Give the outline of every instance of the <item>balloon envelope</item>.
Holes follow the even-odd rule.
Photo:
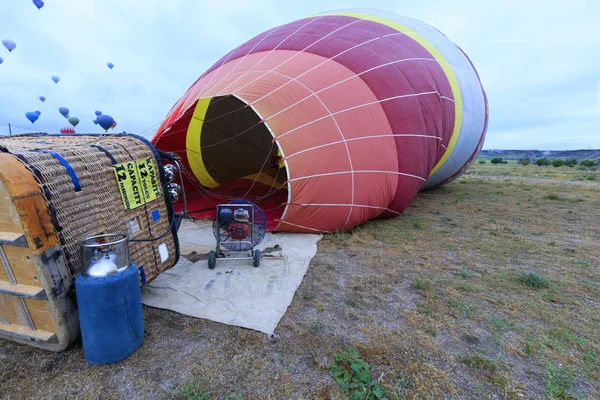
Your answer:
[[[41,111],[37,110],[34,112],[39,116],[41,113]]]
[[[1,56],[0,58],[0,64],[4,63],[3,62],[3,60]]]
[[[73,116],[73,117],[68,118],[69,123],[74,127],[77,126],[80,121],[79,122],[79,118]]]
[[[41,0],[33,0],[33,4],[39,9],[40,9],[44,6],[44,2]]]
[[[96,126],[98,123],[97,119],[94,119],[93,122]]]
[[[111,129],[113,129],[117,126],[117,122],[116,121],[111,125]]]
[[[64,116],[66,118],[67,118],[69,113],[69,109],[65,107],[60,107],[59,110],[60,114]]]
[[[46,100],[45,96],[39,96],[40,101],[44,102]]]
[[[96,111],[95,112],[96,117],[97,116],[102,115],[102,112],[98,110]]]
[[[51,79],[56,83],[58,83],[60,80],[61,79],[57,76],[52,76]]]
[[[70,127],[64,127],[60,129],[60,133],[65,134],[71,134],[75,133],[75,132],[74,128]]]
[[[99,116],[96,119],[98,123],[103,129],[108,130],[113,125],[115,121],[112,117],[108,115],[103,114]]]
[[[108,62],[110,63],[107,63],[107,66],[110,68],[108,69],[113,69],[114,65],[112,62]]]
[[[270,196],[271,208],[281,204],[280,212],[266,217],[276,230],[305,232],[347,230],[370,219],[395,216],[403,212],[421,189],[445,184],[461,175],[476,158],[483,144],[487,127],[487,100],[475,68],[461,49],[436,29],[415,19],[378,9],[361,9],[331,13],[294,21],[276,28],[277,35],[261,34],[238,46],[202,74],[170,111],[151,142],[162,151],[179,151],[185,165],[203,187],[211,187],[211,192],[228,196]],[[214,214],[214,206],[199,196],[189,207],[198,215],[205,212]],[[276,67],[278,77],[252,69],[266,58]],[[245,154],[233,164],[228,157],[232,154]],[[246,178],[258,174],[266,184]],[[244,75],[231,79],[230,71],[235,70]],[[277,193],[272,192],[275,184],[281,188]]]
[[[16,44],[14,41],[10,40],[3,40],[2,42],[3,44],[9,51],[10,52],[16,48]]]
[[[34,112],[27,112],[25,115],[28,120],[33,123],[39,118],[38,114]]]

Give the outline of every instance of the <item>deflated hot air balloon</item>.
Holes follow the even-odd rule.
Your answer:
[[[42,102],[44,102],[46,100],[45,96],[39,96],[39,100]]]
[[[61,107],[58,109],[60,114],[64,116],[63,117],[67,118],[69,113],[69,109],[65,107]]]
[[[10,40],[3,40],[2,43],[6,49],[7,48],[11,53],[16,47],[16,43],[14,41]]]
[[[357,9],[328,13],[295,21],[262,33],[225,55],[203,74],[171,109],[152,140],[159,149],[179,153],[188,170],[188,210],[196,217],[214,215],[214,198],[208,199],[204,193],[208,188],[215,195],[243,197],[256,202],[266,210],[271,226],[280,231],[315,232],[347,230],[370,219],[397,215],[403,212],[421,189],[444,184],[458,177],[476,157],[483,143],[487,124],[487,99],[475,69],[463,51],[436,29],[420,21],[377,9]]]
[[[79,123],[80,122],[79,118],[73,116],[68,118],[68,122],[74,127],[76,127]]]
[[[110,69],[112,70],[114,68],[114,64],[112,62],[108,62],[107,65],[109,68]]]
[[[57,76],[52,76],[51,79],[56,83],[58,83],[60,80],[61,79]]]
[[[27,112],[25,115],[28,120],[32,123],[34,123],[39,117],[39,115],[35,112]]]
[[[99,125],[106,131],[111,128],[111,126],[115,123],[114,119],[111,116],[104,114],[98,116],[96,120]]]
[[[95,112],[96,117],[97,116],[102,115],[102,112],[98,110],[96,111]]]
[[[33,4],[38,8],[38,10],[42,8],[44,6],[44,2],[41,0],[33,0]]]

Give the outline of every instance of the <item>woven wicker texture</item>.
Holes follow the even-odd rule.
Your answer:
[[[157,172],[158,167],[151,149],[143,141],[131,136],[96,136],[76,135],[54,136],[38,136],[0,137],[0,145],[20,160],[33,173],[43,190],[68,268],[74,278],[82,269],[82,259],[79,242],[86,237],[110,233],[127,233],[127,222],[136,218],[140,229],[132,235],[130,239],[147,239],[161,236],[170,228],[167,207],[162,196],[130,211],[125,209],[114,173],[113,162],[105,152],[93,146],[100,146],[111,154],[118,163],[151,158]],[[158,274],[174,265],[176,258],[175,238],[170,233],[162,239],[150,242],[130,242],[130,257],[137,265],[144,268],[147,281],[154,279]],[[66,160],[78,178],[81,190],[75,191],[73,180],[61,162],[52,155],[36,150],[51,150]],[[158,247],[163,243],[167,244],[168,258],[162,262]],[[157,209],[160,218],[154,221],[151,213]]]

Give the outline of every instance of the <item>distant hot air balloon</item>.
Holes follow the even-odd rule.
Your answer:
[[[41,111],[37,110],[34,112],[39,116],[41,113]]]
[[[9,51],[10,52],[16,48],[16,44],[14,41],[5,39],[5,40],[2,41],[2,43]]]
[[[0,64],[4,63],[3,62],[3,60],[1,56],[0,58]]]
[[[56,83],[58,83],[60,80],[61,79],[57,76],[52,76],[51,79]]]
[[[114,68],[114,64],[112,62],[108,62],[107,65],[109,68],[110,69],[112,70]]]
[[[97,116],[102,115],[102,112],[98,110],[96,111],[95,112],[96,117]]]
[[[76,127],[79,123],[80,122],[79,118],[73,116],[68,118],[69,123],[74,127]]]
[[[69,109],[65,107],[61,107],[57,110],[59,110],[60,114],[64,116],[66,118],[68,118],[69,110]]]
[[[108,115],[103,114],[99,116],[96,119],[98,123],[106,132],[113,125],[115,121],[112,117]]]
[[[28,120],[33,123],[39,118],[38,114],[34,112],[27,112],[25,115]]]
[[[41,0],[34,0],[32,1],[35,6],[39,9],[40,9],[44,6],[44,2]]]
[[[43,102],[46,100],[45,96],[39,96],[39,100]]]
[[[75,129],[71,127],[62,127],[64,128],[60,128],[60,133],[65,134],[73,134],[75,133]]]

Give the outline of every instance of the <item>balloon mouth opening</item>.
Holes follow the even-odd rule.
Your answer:
[[[243,199],[253,202],[266,212],[268,222],[272,229],[283,213],[288,199],[288,175],[287,166],[283,160],[283,155],[269,127],[258,113],[243,100],[233,95],[201,99],[188,111],[189,121],[186,128],[185,147],[190,175],[186,181],[186,190],[191,199],[189,211],[201,213],[205,209],[214,210],[214,204],[235,199]],[[167,130],[164,134],[165,142],[170,141],[168,137],[171,133]],[[179,150],[184,145],[180,141]]]

